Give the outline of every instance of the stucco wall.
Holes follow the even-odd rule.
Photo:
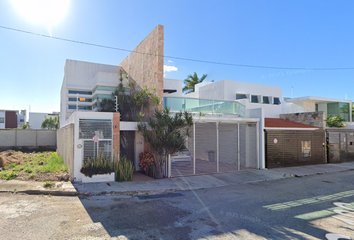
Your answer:
[[[326,112],[305,112],[303,113],[296,113],[284,114],[280,114],[280,118],[291,121],[305,124],[322,128],[324,129],[326,126]]]
[[[153,87],[156,87],[157,94],[161,101],[159,108],[162,109],[163,107],[163,67],[164,61],[163,57],[164,53],[164,28],[162,25],[158,25],[127,57],[122,61],[120,65],[138,85],[142,88],[147,85],[151,91]],[[152,116],[154,109],[152,106],[146,113],[147,116]]]

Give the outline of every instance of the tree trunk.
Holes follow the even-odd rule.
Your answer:
[[[156,166],[157,175],[156,177],[157,179],[161,179],[165,176],[163,176],[164,170],[164,158],[160,156],[159,156],[154,159],[157,159],[156,164],[155,162]]]

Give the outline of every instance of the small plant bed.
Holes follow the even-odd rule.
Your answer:
[[[103,154],[100,154],[96,157],[89,157],[85,162],[84,160],[83,165],[80,171],[83,174],[87,177],[91,177],[94,175],[110,174],[110,173],[114,172],[113,163],[111,162],[111,158],[104,157]]]
[[[39,181],[43,182],[52,181],[58,181],[58,176],[67,175],[67,166],[64,165],[62,157],[58,157],[57,152],[41,152],[25,153],[18,151],[8,150],[10,151],[6,151],[0,152],[0,179],[5,180],[9,180],[13,179],[25,181]]]

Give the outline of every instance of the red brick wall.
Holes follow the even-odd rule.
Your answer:
[[[117,160],[119,159],[120,149],[120,114],[118,111],[117,113],[113,113],[113,156],[115,160]]]

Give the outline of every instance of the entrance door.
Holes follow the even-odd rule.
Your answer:
[[[120,150],[121,156],[126,156],[127,159],[134,163],[135,159],[135,131],[120,131]]]

